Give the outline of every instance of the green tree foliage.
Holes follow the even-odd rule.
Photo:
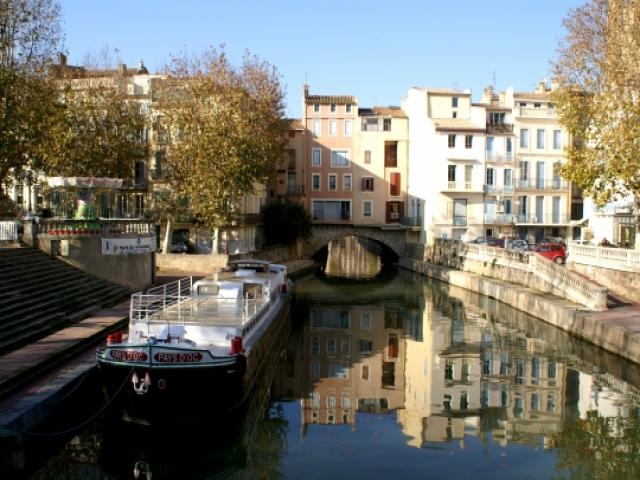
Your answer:
[[[237,202],[242,196],[253,193],[256,183],[265,182],[275,169],[276,162],[282,157],[285,130],[283,95],[279,76],[272,65],[247,54],[238,68],[232,65],[223,50],[211,49],[201,55],[191,57],[183,55],[175,56],[167,68],[166,79],[159,84],[156,107],[159,115],[155,131],[171,137],[167,147],[167,186],[174,198],[186,198],[191,215],[207,229],[214,231],[230,223],[238,212]]]
[[[305,239],[311,237],[312,223],[311,218],[304,206],[300,203],[286,199],[283,201],[275,201],[268,204],[263,208],[263,220],[265,240],[266,245],[284,244],[288,245],[292,244],[299,239]]]
[[[640,424],[636,410],[632,410],[630,417],[621,417],[609,418],[600,416],[595,412],[590,412],[585,419],[578,419],[565,425],[562,432],[555,434],[553,438],[558,454],[558,467],[569,471],[572,479],[631,479],[640,478],[640,464],[638,460],[640,453]]]
[[[138,102],[128,100],[124,86],[118,84],[118,80],[107,78],[101,79],[83,79],[67,81],[58,93],[59,97],[50,126],[50,134],[44,143],[39,155],[40,162],[38,166],[49,176],[89,176],[123,178],[133,178],[135,160],[146,156],[146,144],[141,134],[146,124],[146,118],[141,114]]]
[[[632,0],[589,0],[587,4],[570,12],[564,22],[566,37],[560,44],[554,70],[559,87],[554,94],[560,120],[575,140],[567,149],[567,162],[563,165],[561,174],[574,182],[600,206],[617,196],[632,193],[638,198],[640,188],[640,3]]]
[[[52,97],[54,89],[47,81],[48,66],[61,43],[61,35],[59,27],[59,5],[52,0],[0,0],[0,181],[5,181],[12,171],[27,165],[34,159],[41,147],[41,141],[49,135],[47,129]]]

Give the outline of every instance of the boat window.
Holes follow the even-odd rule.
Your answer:
[[[198,295],[217,295],[219,290],[219,289],[218,285],[212,285],[214,284],[210,285],[202,285],[198,286]]]

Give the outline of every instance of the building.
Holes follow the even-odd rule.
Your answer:
[[[401,223],[406,216],[406,190],[408,159],[408,117],[399,107],[358,108],[358,125],[359,133],[356,135],[353,162],[354,187],[353,191],[354,209],[354,225],[379,225]]]
[[[302,123],[305,130],[305,154],[307,170],[306,177],[308,202],[307,206],[315,223],[353,223],[353,172],[352,159],[354,143],[353,139],[354,125],[357,118],[357,98],[349,95],[309,95],[308,87],[305,83],[303,99],[303,116]]]
[[[533,92],[514,92],[512,97],[505,94],[505,105],[511,107],[517,139],[515,147],[516,166],[515,210],[517,214],[517,237],[536,243],[546,237],[569,239],[573,237],[571,220],[573,211],[575,220],[581,219],[582,201],[579,191],[560,176],[558,168],[564,157],[564,147],[569,141],[569,135],[559,124],[556,110],[552,100],[552,88],[543,80]]]
[[[429,89],[413,87],[401,104],[408,117],[410,125],[409,142],[409,166],[408,197],[411,204],[410,217],[415,218],[424,215],[424,231],[421,239],[428,242],[435,238],[471,240],[484,234],[485,152],[485,108],[471,103],[471,92],[451,89]]]

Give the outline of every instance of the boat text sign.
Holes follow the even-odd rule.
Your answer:
[[[102,239],[102,255],[130,255],[150,253],[155,250],[156,241],[155,237],[138,237],[134,238],[106,238]]]

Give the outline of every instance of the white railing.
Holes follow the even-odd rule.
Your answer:
[[[524,252],[480,245],[466,244],[466,252],[462,254],[467,258],[474,260],[491,263],[496,263],[508,267],[529,272],[537,277],[545,283],[560,291],[565,298],[595,310],[607,310],[607,288],[594,284],[583,277],[560,265],[535,253]]]
[[[640,251],[628,249],[599,247],[595,246],[582,245],[571,243],[568,248],[568,258],[571,262],[615,270],[626,271],[640,271]]]
[[[169,306],[181,302],[190,297],[193,281],[193,277],[187,277],[156,287],[154,287],[144,292],[134,293],[131,297],[129,318],[131,322],[146,320],[155,313],[159,311],[164,310]]]
[[[548,259],[536,254],[530,254],[529,258],[530,262],[531,272],[540,278],[552,284],[557,288],[564,292],[566,298],[586,306],[595,310],[607,310],[607,298],[608,288],[594,284],[583,277]]]
[[[0,240],[5,241],[18,241],[18,221],[12,220],[10,221],[0,221]]]

